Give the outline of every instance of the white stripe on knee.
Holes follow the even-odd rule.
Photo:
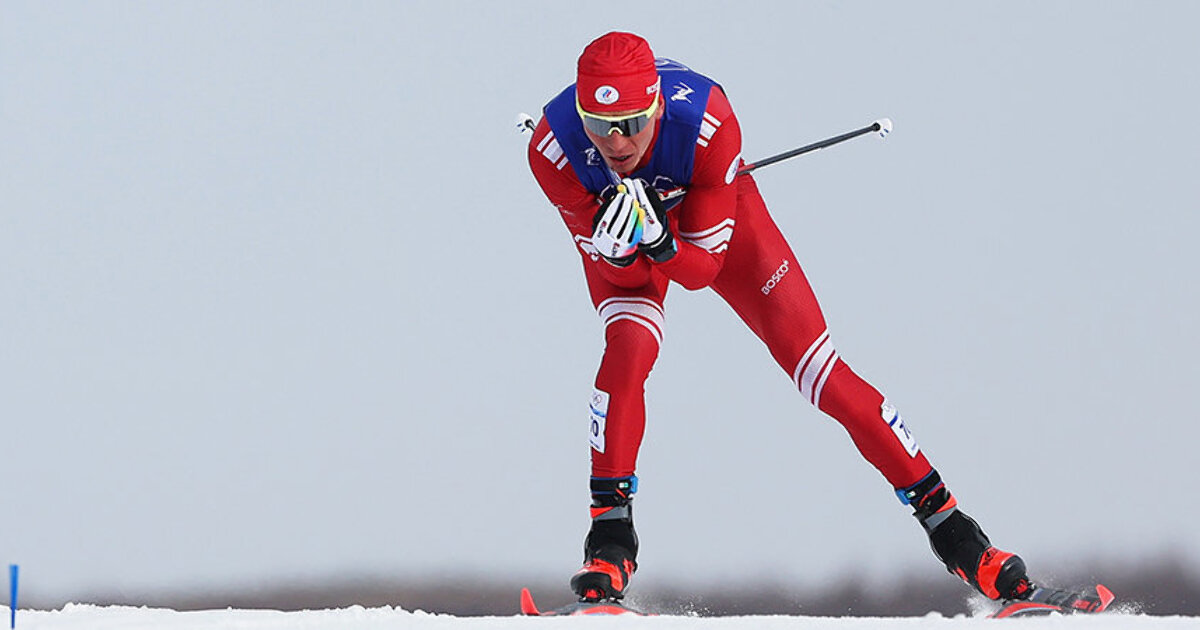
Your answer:
[[[664,314],[661,306],[649,298],[625,297],[613,297],[605,300],[598,305],[597,310],[606,327],[620,320],[628,320],[645,327],[650,332],[661,346],[664,326]]]

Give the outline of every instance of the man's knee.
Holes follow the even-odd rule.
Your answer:
[[[656,361],[659,350],[659,339],[647,327],[629,320],[618,320],[606,326],[606,346],[604,354],[603,365],[614,369],[629,379],[644,381]]]

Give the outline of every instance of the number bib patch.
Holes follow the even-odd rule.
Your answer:
[[[592,448],[600,453],[604,453],[606,444],[605,439],[606,421],[610,397],[608,393],[598,389],[594,389],[589,406],[589,442]]]
[[[886,398],[881,405],[881,417],[889,426],[910,457],[916,457],[919,451],[919,447],[914,437],[904,423],[897,410]]]

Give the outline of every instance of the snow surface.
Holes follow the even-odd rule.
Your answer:
[[[16,628],[22,630],[305,630],[382,630],[386,629],[423,630],[464,630],[480,628],[552,630],[558,628],[609,627],[654,629],[697,628],[708,630],[813,630],[817,629],[854,630],[907,630],[917,628],[956,630],[968,628],[1047,629],[1157,630],[1200,628],[1200,617],[1156,617],[1132,614],[1108,614],[998,620],[961,616],[949,618],[934,614],[923,617],[890,618],[774,616],[712,617],[707,618],[676,616],[638,617],[567,617],[559,618],[499,617],[459,617],[398,609],[353,607],[334,610],[287,612],[268,610],[222,610],[183,612],[166,609],[97,606],[71,604],[58,611],[20,611]]]

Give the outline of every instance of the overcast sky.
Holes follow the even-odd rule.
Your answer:
[[[1196,330],[1200,81],[1195,35],[1200,9],[1194,2],[920,2],[608,3],[200,2],[3,2],[0,9],[0,563],[20,562],[30,591],[53,597],[99,589],[158,590],[372,572],[387,575],[471,572],[570,577],[588,524],[586,406],[603,343],[570,236],[530,176],[513,115],[538,108],[573,79],[576,56],[590,40],[613,28],[642,33],[658,55],[675,58],[723,83],[743,127],[745,156],[752,160],[890,117],[896,129],[886,140],[868,137],[759,171],[759,186],[817,292],[843,358],[891,398],[960,501],[1001,547],[1022,553],[1036,578],[1084,559],[1139,559],[1176,550],[1200,561],[1196,462],[1199,335]],[[640,582],[702,581],[709,572],[814,583],[850,572],[942,571],[918,526],[836,424],[807,405],[761,345],[714,294],[672,288],[665,341],[650,383],[637,512],[642,544]]]

